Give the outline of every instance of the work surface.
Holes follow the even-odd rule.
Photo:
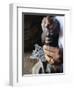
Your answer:
[[[24,54],[23,67],[23,74],[32,74],[32,69],[38,61],[37,59],[30,59],[31,53],[26,53]]]

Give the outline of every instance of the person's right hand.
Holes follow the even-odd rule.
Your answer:
[[[44,44],[43,48],[45,55],[45,57],[49,64],[56,64],[60,63],[60,59],[59,59],[61,56],[60,52],[59,54],[60,50],[59,48],[58,48],[45,45]]]

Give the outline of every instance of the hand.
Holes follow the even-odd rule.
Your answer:
[[[44,44],[43,48],[45,55],[46,60],[51,64],[59,64],[61,61],[61,59],[59,58],[63,57],[62,53],[60,53],[60,49],[58,48],[45,45]]]

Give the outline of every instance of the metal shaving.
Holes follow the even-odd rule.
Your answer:
[[[37,59],[41,61],[41,62],[46,61],[44,54],[43,48],[37,44],[33,45],[35,46],[35,50],[32,51],[32,55],[29,57],[32,59]]]

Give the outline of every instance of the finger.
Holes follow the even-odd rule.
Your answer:
[[[56,54],[52,52],[47,50],[44,50],[44,53],[49,56],[52,57],[56,56],[54,55]]]
[[[59,49],[57,48],[45,45],[44,44],[43,49],[50,51],[57,53],[59,53]]]
[[[44,52],[47,56],[51,57],[56,61],[58,58],[59,60],[60,55],[56,53],[54,53],[50,51],[44,50]]]
[[[50,63],[48,64],[53,64],[54,62],[53,58],[49,57],[50,56],[45,55],[46,60]]]
[[[50,62],[51,58],[52,57],[50,57],[45,54],[45,57],[48,62]]]

